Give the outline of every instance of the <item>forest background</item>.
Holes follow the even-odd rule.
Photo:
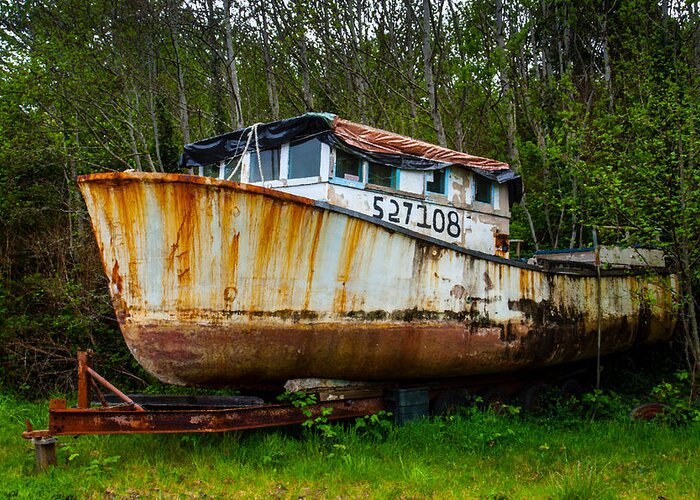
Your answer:
[[[117,329],[89,220],[74,180],[78,174],[117,170],[176,171],[181,145],[253,123],[319,110],[470,153],[508,161],[523,178],[527,196],[515,208],[510,237],[526,240],[528,250],[591,245],[594,226],[602,243],[654,245],[665,249],[682,278],[678,298],[681,329],[678,343],[694,376],[700,357],[697,317],[700,247],[700,88],[700,8],[696,2],[672,0],[510,0],[335,0],[317,1],[111,0],[0,0],[0,389],[38,397],[72,388],[76,348],[92,348],[112,380],[132,386],[150,384],[129,354]]]

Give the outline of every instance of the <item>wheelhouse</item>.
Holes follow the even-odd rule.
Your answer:
[[[414,154],[415,145],[424,147],[425,143],[368,127],[370,131],[382,134],[382,140],[398,138],[409,146],[388,153],[377,151],[376,141],[363,136],[359,142],[349,139],[332,127],[340,120],[332,115],[311,114],[296,118],[242,129],[231,134],[186,146],[181,165],[196,174],[231,181],[258,185],[328,202],[465,248],[507,257],[510,207],[519,195],[519,180],[505,164],[456,152],[451,153],[496,163],[500,168],[486,168],[450,161],[435,160]],[[320,115],[329,126],[284,134],[286,121],[298,127],[300,120],[317,119]],[[211,154],[212,145],[225,150],[215,155]],[[208,150],[209,155],[197,155],[199,148]],[[444,148],[426,145],[441,152]],[[356,128],[365,126],[350,124]]]

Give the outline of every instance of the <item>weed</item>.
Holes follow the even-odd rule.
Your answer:
[[[194,493],[214,497],[256,498],[276,494],[283,497],[470,498],[562,498],[649,497],[688,498],[700,491],[700,422],[681,426],[658,426],[619,417],[591,421],[587,405],[576,426],[560,428],[548,417],[521,415],[514,410],[505,415],[471,406],[447,417],[421,420],[402,427],[380,424],[389,417],[378,413],[374,424],[370,416],[359,425],[334,426],[335,437],[326,440],[319,432],[299,431],[299,426],[219,434],[194,435],[184,440],[176,435],[84,436],[79,439],[60,438],[60,464],[48,472],[35,472],[32,445],[20,438],[24,417],[45,414],[45,405],[0,399],[0,498],[15,496],[26,498],[181,498],[190,498]],[[370,429],[374,427],[384,433],[379,440]]]
[[[589,420],[593,421],[597,419],[608,419],[619,418],[625,414],[625,406],[621,399],[616,393],[611,391],[607,393],[600,389],[594,389],[593,391],[583,395],[581,399],[584,404],[583,412],[587,412]]]
[[[461,415],[452,415],[436,420],[437,427],[448,436],[457,428],[466,427],[467,431],[463,438],[464,447],[469,450],[488,450],[518,441],[517,434],[512,428],[518,423],[521,409],[517,406],[502,404],[497,407],[480,407],[480,398],[475,398],[472,405],[464,407]]]
[[[359,417],[355,420],[354,429],[359,437],[370,436],[377,440],[384,440],[393,427],[392,419],[393,413],[382,410],[376,413]]]
[[[284,453],[277,450],[271,450],[262,456],[261,463],[264,466],[277,464],[285,455]]]
[[[308,394],[302,391],[290,392],[288,391],[277,397],[280,402],[287,402],[300,409],[307,418],[302,424],[304,428],[318,431],[322,437],[329,439],[335,438],[337,435],[336,427],[330,423],[328,417],[332,414],[333,409],[329,407],[321,407],[319,412],[315,417],[311,407],[317,404],[317,398],[315,394]]]
[[[259,445],[259,449],[255,450],[258,457],[259,455],[259,464],[264,467],[272,467],[274,471],[278,466],[282,465],[284,460],[288,455],[288,444],[282,435],[275,433],[265,433],[257,444]]]
[[[305,408],[309,406],[313,405],[317,403],[317,398],[315,394],[308,394],[303,391],[296,391],[294,392],[286,391],[277,397],[278,401],[291,404],[296,408]]]
[[[119,455],[102,458],[93,458],[85,469],[88,474],[96,474],[102,472],[111,471],[113,468],[113,464],[117,463],[121,459],[121,455]]]
[[[583,464],[579,461],[573,469],[564,474],[560,473],[555,475],[555,488],[557,492],[556,497],[560,499],[571,500],[576,500],[598,498],[608,498],[613,496],[611,489],[605,478],[605,469],[599,469],[595,463],[586,465]]]
[[[184,434],[179,437],[179,441],[185,446],[191,446],[192,449],[198,448],[200,444],[201,436],[198,434]]]
[[[515,432],[510,428],[506,428],[503,432],[497,431],[487,432],[479,434],[479,440],[483,446],[484,445],[489,448],[493,448],[497,444],[505,442],[515,436]]]
[[[317,430],[321,436],[327,439],[331,439],[337,436],[336,426],[331,424],[328,417],[332,414],[333,409],[329,407],[322,407],[319,413],[315,418],[309,408],[303,408],[302,412],[309,418],[301,424],[304,427],[311,430]]]
[[[686,425],[691,422],[700,422],[700,409],[697,404],[691,401],[687,394],[690,394],[690,377],[688,372],[683,371],[675,374],[676,382],[674,384],[664,381],[654,387],[651,391],[651,397],[656,400],[666,405],[665,409],[656,416],[654,420],[663,424],[675,426],[682,425]]]
[[[153,382],[140,391],[145,394],[160,395],[194,396],[235,396],[240,395],[240,391],[233,389],[215,389],[191,387],[184,387],[167,384],[157,381],[151,381]]]
[[[521,407],[514,405],[509,405],[505,403],[500,405],[499,413],[507,417],[515,417],[521,414]]]
[[[72,445],[68,444],[61,444],[58,449],[58,454],[64,458],[66,463],[71,462],[79,457],[80,457],[80,453],[76,451]]]

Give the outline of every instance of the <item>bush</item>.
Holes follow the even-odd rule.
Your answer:
[[[691,382],[688,372],[684,371],[675,374],[676,382],[672,383],[664,381],[657,385],[652,389],[650,394],[651,398],[666,405],[664,409],[653,419],[663,424],[674,426],[685,425],[691,422],[700,422],[700,409],[696,401],[692,401],[690,396],[691,392]]]
[[[76,354],[79,349],[92,349],[95,363],[112,382],[127,388],[134,386],[135,378],[130,374],[142,372],[126,347],[114,318],[114,313],[103,282],[96,283],[98,289],[90,289],[76,280],[32,274],[13,280],[0,281],[0,381],[0,385],[6,391],[32,398],[41,398],[57,392],[75,391],[76,379]]]

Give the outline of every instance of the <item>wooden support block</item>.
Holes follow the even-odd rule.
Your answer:
[[[35,449],[35,459],[37,468],[43,470],[51,466],[55,466],[57,464],[56,451],[56,447],[57,439],[52,437],[45,438],[33,438],[33,441]]]

